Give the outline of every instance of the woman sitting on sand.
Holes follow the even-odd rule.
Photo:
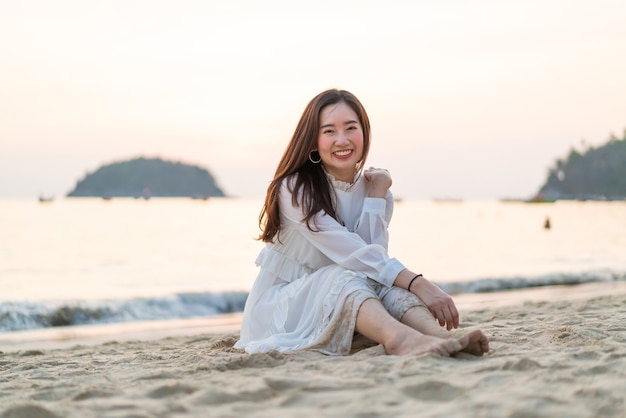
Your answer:
[[[257,260],[260,272],[246,302],[239,341],[234,346],[250,352],[283,351],[310,349],[333,355],[349,354],[355,332],[383,345],[388,354],[421,354],[431,352],[446,356],[462,351],[477,355],[488,353],[488,339],[480,330],[452,339],[448,332],[459,325],[459,315],[452,298],[423,276],[408,269],[399,261],[388,256],[388,226],[393,211],[392,180],[387,170],[376,168],[363,169],[370,145],[370,126],[368,117],[360,101],[350,92],[332,89],[321,93],[311,100],[305,109],[269,186],[259,221],[262,231],[259,239],[266,243]]]

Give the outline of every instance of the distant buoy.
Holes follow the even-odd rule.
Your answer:
[[[551,224],[550,219],[551,218],[547,217],[544,224],[544,229],[550,230],[549,229],[551,228]]]

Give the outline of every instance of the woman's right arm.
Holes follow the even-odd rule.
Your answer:
[[[445,326],[448,330],[459,327],[459,314],[455,304],[451,296],[450,296],[436,285],[428,280],[422,274],[417,274],[407,269],[399,273],[394,282],[394,285],[410,291],[420,298],[429,309],[440,325]]]

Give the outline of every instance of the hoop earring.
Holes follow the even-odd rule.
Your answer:
[[[313,164],[317,164],[321,162],[322,161],[321,156],[320,156],[318,151],[316,150],[312,150],[309,154],[309,159]],[[315,161],[312,157],[312,155],[314,152],[317,153],[318,159],[316,160]]]

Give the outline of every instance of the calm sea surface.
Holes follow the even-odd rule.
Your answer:
[[[257,220],[262,203],[260,199],[117,199],[79,199],[58,199],[48,203],[20,199],[0,199],[0,332],[66,325],[137,321],[149,319],[187,318],[240,311],[257,272],[254,262],[262,244],[253,239],[259,232]],[[519,202],[478,201],[447,202],[406,200],[397,203],[390,230],[390,253],[413,270],[421,272],[451,293],[501,292],[506,290],[565,284],[626,282],[626,202],[558,202],[551,204],[530,204]],[[549,217],[551,229],[543,227]]]

